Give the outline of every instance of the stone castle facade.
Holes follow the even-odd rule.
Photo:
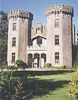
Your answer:
[[[32,28],[32,23],[33,17],[32,13],[26,11],[22,11],[18,10],[10,11],[8,14],[9,25],[8,32],[8,54],[7,58],[8,64],[9,66],[14,64],[16,60],[20,59],[27,63],[32,65],[32,67],[39,67],[43,68],[45,64],[46,63],[50,63],[53,65],[51,66],[59,67],[63,65],[65,65],[68,67],[72,67],[72,46],[74,43],[74,26],[72,29],[72,25],[73,9],[71,6],[63,5],[58,5],[54,6],[51,6],[46,10],[47,24],[48,25],[44,26],[40,23],[38,23],[34,26]]]

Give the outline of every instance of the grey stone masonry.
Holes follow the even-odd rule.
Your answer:
[[[14,64],[16,60],[24,60],[22,61],[27,62],[27,47],[29,44],[30,39],[31,41],[31,31],[33,16],[30,12],[17,10],[13,10],[15,11],[10,11],[8,14],[9,25],[8,30],[8,55],[7,57],[8,65],[12,65]],[[13,42],[13,38],[15,38],[15,42],[14,40]],[[13,43],[14,42],[14,45],[12,45]],[[14,24],[15,26],[12,25]],[[14,27],[15,29],[12,28]]]
[[[68,67],[72,67],[72,22],[73,12],[73,8],[69,6],[65,5],[57,5],[55,6],[51,6],[46,10],[47,22],[47,63],[50,63],[54,66],[58,67],[64,65],[66,65]],[[55,45],[55,35],[59,37],[59,44],[57,45]],[[55,57],[55,53],[59,55]],[[57,26],[54,25],[57,24]],[[56,58],[56,62],[55,60]]]
[[[8,15],[8,19],[16,17],[17,18],[24,18],[28,19],[33,20],[33,16],[30,12],[18,10],[13,10],[9,12]]]

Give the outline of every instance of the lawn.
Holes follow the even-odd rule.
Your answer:
[[[29,97],[28,95],[27,100],[77,100],[74,98],[72,98],[67,95],[67,91],[69,87],[69,83],[74,73],[74,72],[70,70],[70,71],[69,70],[65,71],[62,71],[62,74],[61,71],[58,71],[57,75],[56,73],[54,74],[55,73],[51,74],[53,73],[50,74],[50,73],[47,75],[41,75],[43,74],[34,77],[30,77],[27,82],[28,85],[27,86]]]
[[[75,70],[65,69],[65,70],[63,69],[61,70],[57,69],[59,70],[43,71],[19,71],[14,72],[13,76],[14,74],[14,76],[18,76],[17,80],[18,79],[17,81],[11,80],[14,81],[14,84],[14,86],[12,82],[11,83],[10,82],[11,86],[6,85],[6,82],[5,84],[10,90],[10,91],[13,95],[14,92],[11,92],[15,89],[11,89],[16,87],[18,86],[19,89],[19,85],[16,85],[15,84],[17,82],[21,82],[20,81],[18,81],[20,79],[23,84],[22,83],[22,88],[21,86],[20,91],[18,95],[21,98],[19,99],[14,99],[17,100],[77,100],[74,98],[72,98],[67,95],[67,92],[69,88],[69,83],[71,79],[74,74]],[[15,100],[13,99],[3,99],[6,100]],[[27,73],[28,75],[27,80],[26,77]],[[30,76],[29,74],[30,72]],[[5,88],[5,86],[3,87]],[[8,91],[6,91],[8,92],[10,92]],[[7,82],[8,84],[8,81]],[[7,88],[6,89],[8,90]]]

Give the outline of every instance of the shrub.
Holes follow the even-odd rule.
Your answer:
[[[46,62],[45,67],[49,67],[50,68],[51,67],[51,63],[47,63]]]
[[[66,65],[64,65],[60,67],[63,69],[66,69]]]
[[[69,83],[70,87],[68,91],[69,96],[74,97],[76,97],[77,99],[78,100],[78,75],[78,71],[76,72],[75,72],[74,76],[72,78],[71,82]]]
[[[16,65],[20,68],[26,68],[27,66],[27,64],[21,60],[16,60]]]
[[[1,82],[0,82],[0,85],[1,87],[0,88],[1,90],[0,90],[1,91],[1,95],[0,95],[2,99],[1,100],[26,100],[22,98],[21,95],[23,95],[24,91],[26,95],[26,90],[23,91],[23,89],[24,87],[23,86],[24,86],[24,84],[26,84],[26,81],[27,81],[27,76],[24,77],[15,77],[13,76],[13,71],[12,70],[5,73],[5,72],[1,72],[0,79]],[[23,97],[25,97],[23,96]]]
[[[74,66],[75,69],[78,68],[78,62],[77,64],[75,61]]]

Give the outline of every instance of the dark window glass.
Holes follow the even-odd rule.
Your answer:
[[[40,37],[37,38],[37,43],[38,45],[42,44],[42,38]]]
[[[12,46],[16,46],[16,37],[13,37],[12,40]]]
[[[59,45],[59,35],[55,35],[55,45]]]
[[[59,63],[59,52],[55,52],[55,63]]]
[[[12,53],[12,62],[15,62],[15,53]]]

